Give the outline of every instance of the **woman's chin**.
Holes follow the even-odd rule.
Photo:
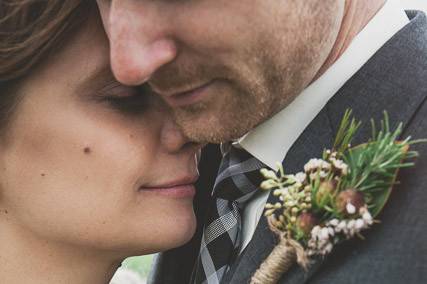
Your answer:
[[[138,252],[133,252],[134,255],[141,255],[157,253],[175,248],[183,245],[190,241],[196,230],[196,219],[194,213],[175,216],[155,225],[151,227],[146,227],[150,231],[137,242],[132,244],[132,247]]]
[[[194,234],[196,230],[196,219],[193,213],[192,215],[185,218],[177,218],[176,222],[163,232],[167,232],[163,236],[159,236],[159,240],[162,239],[163,243],[163,248],[158,251],[162,251],[178,247],[183,245],[190,241]]]

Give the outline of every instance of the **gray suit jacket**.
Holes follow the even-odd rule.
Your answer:
[[[405,128],[402,137],[427,138],[427,35],[427,22],[426,17],[422,12],[408,11],[411,22],[400,31],[382,47],[338,92],[327,104],[300,136],[287,155],[283,163],[288,173],[300,171],[305,162],[312,157],[320,157],[323,149],[331,146],[345,108],[352,108],[355,116],[366,121],[355,139],[354,144],[366,141],[370,136],[369,118],[373,118],[377,121],[381,120],[383,110],[387,110],[393,126],[402,121]],[[353,239],[336,247],[331,255],[323,259],[318,259],[307,273],[296,265],[281,278],[280,283],[286,284],[357,283],[369,284],[386,283],[427,283],[427,144],[420,144],[413,148],[421,153],[415,168],[402,170],[399,175],[400,185],[396,186],[387,205],[379,217],[382,222],[365,233],[366,240]],[[209,187],[202,184],[197,201],[196,210],[198,215],[199,229],[191,242],[184,246],[161,254],[157,259],[151,278],[151,283],[173,284],[187,284],[199,245],[204,216],[204,205],[209,194]],[[268,229],[265,218],[261,218],[253,238],[227,274],[223,282],[237,284],[248,283],[252,275],[276,244],[275,236]],[[271,195],[268,200],[273,203],[275,197]],[[207,181],[212,182],[213,175],[208,176]],[[209,157],[204,160],[209,164]],[[219,160],[216,154],[215,163]]]

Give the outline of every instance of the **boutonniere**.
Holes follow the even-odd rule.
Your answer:
[[[275,204],[266,204],[265,215],[268,219],[269,227],[279,238],[278,244],[252,277],[251,284],[276,283],[285,272],[296,262],[306,270],[314,257],[323,257],[330,253],[338,243],[356,237],[363,238],[362,233],[379,221],[375,219],[381,211],[389,197],[399,169],[415,165],[409,160],[417,156],[417,152],[409,150],[410,146],[422,140],[413,141],[410,137],[401,141],[397,140],[402,131],[401,123],[394,131],[390,130],[388,117],[385,111],[379,132],[372,120],[372,138],[364,144],[351,147],[351,142],[361,123],[352,118],[351,110],[346,110],[332,148],[324,151],[321,159],[311,159],[305,165],[303,171],[296,174],[286,174],[280,164],[278,173],[263,168],[261,172],[265,179],[260,186],[264,190],[271,190],[280,201]]]

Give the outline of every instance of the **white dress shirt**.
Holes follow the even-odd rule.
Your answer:
[[[355,38],[347,49],[342,55],[322,76],[312,83],[289,105],[271,118],[248,133],[235,143],[250,153],[271,168],[277,170],[277,162],[283,161],[289,149],[308,125],[316,116],[326,104],[331,97],[395,34],[409,22],[406,14],[399,0],[388,0],[381,9]],[[261,192],[245,207],[242,218],[243,242],[241,252],[245,248],[252,238],[263,211],[266,202],[268,198],[268,192]]]

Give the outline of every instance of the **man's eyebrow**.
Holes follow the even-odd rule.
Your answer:
[[[76,90],[79,94],[84,94],[92,92],[100,89],[106,85],[107,84],[116,80],[111,70],[110,66],[103,66],[102,68],[96,69],[90,74],[79,81]]]

